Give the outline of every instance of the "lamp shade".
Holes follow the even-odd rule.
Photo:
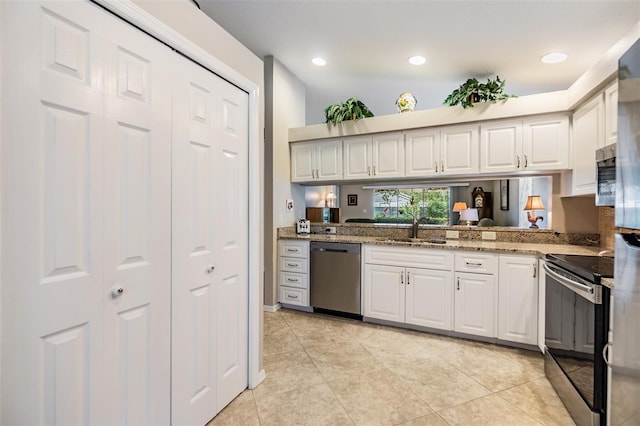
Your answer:
[[[526,204],[523,210],[544,210],[545,208],[539,195],[531,195],[533,196],[529,196]]]
[[[452,211],[455,212],[460,212],[463,210],[467,209],[467,204],[464,202],[455,202]]]
[[[477,209],[472,208],[469,208],[461,210],[460,215],[460,220],[473,221],[478,221],[478,213]]]

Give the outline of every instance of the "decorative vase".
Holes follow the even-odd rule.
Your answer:
[[[417,101],[413,94],[409,92],[402,92],[396,102],[396,104],[399,113],[410,112],[414,111]]]

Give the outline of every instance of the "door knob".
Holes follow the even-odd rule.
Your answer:
[[[206,271],[209,274],[213,272],[215,268],[216,267],[212,265],[208,265]]]
[[[113,298],[116,298],[120,296],[124,293],[124,288],[120,286],[116,285],[112,287],[111,294]]]

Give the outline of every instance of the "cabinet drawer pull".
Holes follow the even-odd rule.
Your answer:
[[[297,278],[287,278],[287,281],[290,282],[297,282],[300,280]]]
[[[287,266],[290,267],[298,267],[299,265],[295,263],[291,264],[293,263],[287,263]]]
[[[299,249],[297,248],[287,248],[287,252],[292,253],[298,253],[299,251]]]
[[[292,299],[298,299],[298,297],[296,294],[295,296],[291,295],[287,295],[287,298]]]
[[[466,262],[467,267],[468,266],[481,267],[484,265],[482,263],[472,262]]]

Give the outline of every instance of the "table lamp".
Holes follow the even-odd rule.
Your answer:
[[[523,210],[527,212],[527,219],[531,224],[530,228],[539,228],[536,222],[539,220],[543,220],[543,216],[536,216],[536,210],[544,210],[545,208],[539,195],[533,195],[529,196],[526,204]]]
[[[471,226],[471,221],[478,221],[478,213],[477,209],[473,208],[469,208],[461,210],[460,215],[460,220],[467,220],[466,224],[467,226]]]

